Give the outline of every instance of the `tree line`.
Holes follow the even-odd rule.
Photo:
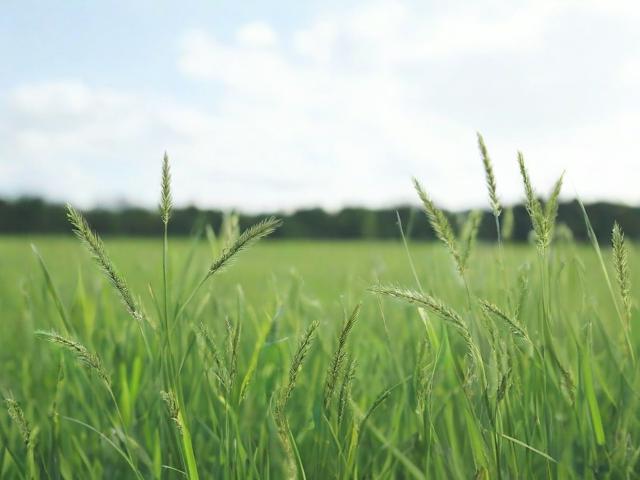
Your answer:
[[[405,205],[387,209],[345,208],[336,212],[328,212],[319,208],[298,210],[291,213],[273,213],[285,221],[273,236],[279,238],[302,239],[398,239],[399,235],[398,218],[407,236],[416,239],[433,239],[434,235],[420,208],[416,206]],[[48,202],[38,198],[26,197],[13,200],[0,200],[0,234],[65,234],[70,232],[64,205]],[[156,210],[133,207],[122,207],[113,209],[95,208],[85,212],[88,221],[101,235],[144,236],[158,235],[162,233],[162,224]],[[586,204],[586,209],[597,237],[602,240],[609,239],[614,220],[620,224],[628,238],[640,240],[640,208],[604,202]],[[220,210],[189,207],[174,209],[170,226],[170,234],[187,236],[205,225],[209,225],[217,231],[223,221],[225,213]],[[564,235],[570,234],[577,240],[588,240],[582,212],[576,200],[559,204],[558,221]],[[523,242],[530,238],[531,224],[524,205],[516,205],[511,208],[513,215],[513,227],[511,237],[512,241]],[[495,240],[496,233],[494,220],[490,212],[486,210],[478,232],[481,240]],[[244,228],[270,215],[266,214],[254,215],[239,213],[238,217],[240,228]],[[454,225],[459,225],[467,212],[446,212]]]

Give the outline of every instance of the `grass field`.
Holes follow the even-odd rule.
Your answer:
[[[185,364],[181,374],[189,425],[200,472],[204,478],[281,477],[287,463],[270,410],[273,395],[286,379],[290,358],[305,327],[318,319],[317,339],[300,373],[286,416],[307,478],[349,477],[353,471],[364,477],[471,477],[479,471],[495,472],[494,434],[480,391],[465,393],[459,379],[463,350],[453,330],[431,315],[427,330],[416,308],[380,300],[365,290],[379,281],[416,287],[407,254],[401,243],[295,242],[264,242],[245,254],[229,271],[212,281],[174,333],[184,344]],[[121,448],[130,439],[134,464],[143,476],[181,477],[184,464],[161,400],[162,378],[145,352],[138,329],[77,241],[70,237],[0,238],[0,277],[3,326],[1,381],[4,393],[19,401],[32,432],[33,459],[44,478],[134,476],[130,467],[104,435]],[[610,351],[602,329],[615,339],[621,329],[595,253],[590,247],[565,245],[552,252],[553,335],[558,349],[577,386],[573,399],[551,368],[539,370],[528,353],[515,358],[507,368],[486,352],[490,404],[494,404],[500,376],[512,369],[499,420],[499,435],[497,445],[505,477],[633,476],[637,459],[635,397],[626,391],[617,367],[624,362],[624,350]],[[357,451],[348,453],[352,434],[345,425],[338,431],[320,414],[326,373],[343,319],[361,301],[363,305],[347,348],[356,363],[348,414],[358,421],[380,393],[392,389],[359,433]],[[120,422],[104,388],[91,372],[81,370],[72,359],[33,335],[35,330],[65,329],[30,243],[34,244],[46,262],[76,338],[102,357],[125,423]],[[242,329],[237,356],[237,377],[243,380],[257,351],[258,357],[244,401],[235,392],[230,406],[215,377],[215,364],[200,345],[189,346],[200,320],[209,326],[224,356],[227,318]],[[161,290],[161,241],[113,238],[105,240],[114,261],[151,312],[147,282]],[[440,245],[413,244],[409,248],[423,291],[436,293],[449,304],[465,312],[466,292],[446,252]],[[539,312],[537,256],[534,246],[512,246],[505,250],[506,279],[513,286],[524,271],[530,282],[522,309],[524,321],[535,331]],[[480,244],[472,259],[469,274],[475,296],[492,299],[501,298],[497,248]],[[2,419],[2,478],[29,476],[28,454],[17,426],[5,415]],[[604,442],[599,442],[591,420],[589,393],[584,383],[585,360],[590,363],[592,387],[602,420]],[[171,240],[173,283],[178,289],[179,265],[190,253],[190,240]],[[197,247],[193,269],[205,270],[213,255],[205,240]],[[596,332],[592,353],[579,351],[579,341],[594,327]],[[518,348],[507,330],[499,327],[496,333],[507,348]]]
[[[637,478],[640,473],[637,354],[640,342],[632,287],[640,282],[635,252],[616,229],[613,250],[556,240],[553,234],[559,182],[545,205],[536,199],[521,162],[529,210],[536,235],[536,245],[474,244],[479,217],[473,212],[457,234],[417,183],[416,187],[430,221],[442,244],[403,243],[257,242],[278,226],[270,219],[241,234],[232,228],[195,240],[165,238],[156,240],[105,239],[106,248],[72,208],[69,217],[85,247],[72,237],[0,238],[0,308],[4,333],[0,353],[0,387],[8,414],[0,416],[0,478],[316,478]],[[165,225],[171,223],[167,163],[160,212]],[[491,199],[496,218],[500,218],[494,187]]]

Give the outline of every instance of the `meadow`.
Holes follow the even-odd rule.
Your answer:
[[[495,244],[475,244],[479,214],[471,213],[461,229],[454,229],[417,181],[415,187],[440,243],[415,243],[399,234],[396,242],[300,242],[263,240],[279,223],[270,219],[241,234],[232,222],[215,234],[209,230],[191,239],[166,237],[157,239],[104,238],[104,245],[74,209],[69,210],[70,222],[84,244],[71,237],[0,237],[0,308],[3,330],[0,354],[0,391],[5,399],[6,414],[0,415],[0,478],[312,478],[636,478],[640,473],[637,357],[640,345],[632,286],[640,284],[637,253],[616,229],[612,251],[610,237],[587,246],[553,234],[559,181],[546,203],[538,200],[522,161],[525,196],[536,236],[532,245],[511,245],[506,234]],[[165,162],[159,219],[170,227],[169,167]],[[491,204],[499,232],[503,217],[487,156],[485,163]]]

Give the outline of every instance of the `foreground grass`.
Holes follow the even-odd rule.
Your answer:
[[[601,251],[595,237],[591,247],[559,242],[553,232],[561,177],[544,204],[535,195],[521,153],[518,157],[536,245],[514,247],[502,242],[508,238],[487,149],[479,138],[497,231],[504,234],[496,245],[474,245],[480,216],[471,212],[460,229],[454,229],[417,180],[415,186],[432,227],[443,245],[413,245],[408,241],[384,244],[344,243],[264,243],[244,254],[244,250],[279,226],[272,218],[240,234],[231,216],[218,236],[209,230],[205,240],[174,241],[166,234],[157,242],[112,239],[106,247],[75,210],[69,207],[69,220],[102,274],[69,238],[35,239],[31,253],[22,238],[1,239],[0,289],[3,327],[0,378],[7,414],[0,417],[0,477],[5,478],[542,478],[636,478],[640,473],[637,360],[639,339],[632,290],[638,275],[637,263],[617,226],[613,231],[613,254]],[[167,227],[171,212],[168,161],[164,159],[160,217]]]
[[[464,384],[464,346],[455,330],[409,306],[382,301],[364,291],[373,284],[394,282],[417,288],[401,243],[269,242],[259,245],[203,291],[172,335],[185,353],[181,376],[198,469],[204,478],[279,478],[286,470],[286,457],[272,415],[274,395],[284,383],[297,340],[306,327],[318,319],[317,339],[306,358],[287,408],[287,421],[307,478],[348,477],[357,470],[360,476],[449,477],[467,478],[483,471],[495,478],[496,458],[505,477],[635,477],[638,427],[632,373],[625,370],[625,349],[618,341],[620,327],[595,253],[587,246],[563,245],[552,250],[552,326],[556,347],[576,385],[573,395],[549,366],[542,366],[534,350],[497,323],[494,332],[506,350],[501,360],[483,344],[489,388],[487,397]],[[3,393],[18,401],[33,433],[29,447],[9,416],[0,416],[1,478],[29,477],[31,468],[44,478],[133,477],[132,469],[118,452],[128,441],[135,468],[145,477],[180,478],[185,466],[159,391],[163,388],[153,360],[160,353],[146,351],[138,330],[76,242],[70,238],[13,238],[0,238],[3,327],[1,382]],[[359,301],[364,303],[347,345],[348,356],[356,361],[347,413],[358,425],[379,394],[391,387],[390,393],[357,433],[355,444],[347,426],[335,427],[336,415],[324,416],[323,398],[327,374],[343,319]],[[32,334],[37,330],[61,329],[60,314],[29,243],[36,244],[48,266],[75,337],[99,355],[111,378],[112,388],[124,421],[120,422],[113,402],[96,376],[75,366],[73,358],[47,346]],[[437,245],[416,244],[410,250],[422,287],[464,313],[467,303],[466,291],[445,251]],[[539,275],[535,247],[517,246],[504,248],[505,275],[514,297],[521,279],[528,279],[519,319],[534,339],[539,319]],[[150,240],[109,239],[106,244],[134,292],[145,292],[147,279],[157,286],[162,277],[157,265],[162,246]],[[216,362],[198,339],[200,322],[206,324],[217,344],[221,363],[230,361],[226,320],[242,327],[235,356],[238,384],[253,370],[242,399],[236,391],[228,401],[217,377]],[[496,247],[480,244],[471,261],[469,276],[476,295],[499,304],[504,295]],[[190,249],[188,240],[172,240],[176,273]],[[207,266],[213,254],[205,242],[197,248],[194,265]],[[594,427],[592,412],[599,411],[601,432]],[[496,413],[496,398],[502,382],[504,391]],[[634,283],[640,282],[637,269],[631,269]],[[479,305],[474,307],[477,320],[483,322]]]

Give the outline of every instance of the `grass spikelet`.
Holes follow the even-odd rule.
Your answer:
[[[277,219],[273,217],[269,217],[246,230],[230,245],[223,250],[218,257],[212,264],[209,269],[204,280],[221,271],[228,266],[237,254],[248,248],[261,239],[271,234],[282,224],[281,220]]]
[[[515,223],[514,218],[513,208],[505,208],[502,222],[501,235],[503,241],[508,242],[512,239],[514,230]]]
[[[462,246],[461,257],[460,255],[461,260],[462,270],[466,270],[468,260],[476,242],[479,228],[482,220],[482,212],[478,210],[470,212],[467,219],[464,224],[461,237]]]
[[[165,404],[166,409],[170,419],[171,419],[176,426],[181,436],[183,432],[183,426],[180,418],[180,414],[178,402],[174,392],[170,390],[171,391],[161,391],[160,395]]]
[[[485,172],[486,183],[489,195],[489,202],[494,216],[499,217],[501,213],[501,207],[497,192],[497,187],[492,162],[489,155],[482,135],[478,131],[477,135],[478,145],[481,155]]]
[[[548,200],[545,206],[545,215],[549,237],[552,238],[552,229],[555,222],[557,216],[559,200],[559,196],[561,192],[564,176],[564,172],[558,179],[555,183],[552,189]]]
[[[496,317],[502,321],[508,328],[512,334],[531,343],[531,341],[526,331],[520,326],[516,320],[511,317],[494,304],[486,300],[480,299],[479,303],[482,309],[487,315]]]
[[[235,325],[231,323],[227,316],[226,322],[228,331],[227,346],[227,355],[229,360],[228,367],[228,387],[230,391],[234,388],[235,381],[237,376],[238,357],[239,351],[239,343],[241,332],[241,325],[238,321]]]
[[[217,346],[212,336],[210,331],[203,322],[199,322],[197,333],[201,339],[206,352],[205,362],[209,364],[212,360],[214,364],[213,371],[214,369],[214,374],[220,385],[227,393],[229,389],[229,376],[225,365],[223,362]]]
[[[427,308],[455,327],[465,335],[470,335],[469,330],[459,314],[434,297],[411,290],[390,286],[381,286],[376,286],[369,288],[370,292],[398,299],[417,306]]]
[[[355,360],[352,358],[347,360],[342,379],[340,389],[338,396],[338,405],[337,409],[338,411],[337,418],[338,426],[342,424],[350,396],[351,386],[355,377],[356,364]]]
[[[415,189],[422,203],[428,219],[436,235],[445,245],[454,259],[460,273],[464,270],[454,233],[449,221],[443,211],[437,208],[417,179],[414,178],[413,181]]]
[[[165,226],[168,224],[171,214],[172,207],[171,178],[169,159],[166,151],[163,158],[162,170],[161,189],[161,197],[159,207],[161,218]]]
[[[543,249],[544,245],[547,245],[547,241],[545,238],[545,216],[540,202],[535,193],[527,170],[522,152],[518,152],[518,161],[525,191],[525,206],[530,217],[535,234],[536,234],[539,247]]]
[[[65,337],[55,332],[37,331],[36,335],[53,343],[72,353],[80,364],[89,370],[94,372],[101,380],[103,380],[110,390],[111,382],[108,374],[104,368],[100,358],[95,354],[89,351],[85,346],[74,340]]]
[[[291,362],[287,384],[280,394],[276,408],[281,411],[283,411],[290,398],[296,383],[299,372],[312,344],[315,332],[319,324],[317,321],[313,321],[305,331],[299,342]]]
[[[346,346],[349,334],[357,320],[361,305],[357,305],[351,314],[343,324],[338,340],[338,345],[330,363],[326,378],[323,398],[324,408],[328,411],[342,367],[346,357]]]
[[[496,403],[500,403],[504,398],[507,392],[512,371],[510,367],[506,372],[502,374],[499,385],[496,392]]]
[[[435,313],[442,319],[454,327],[462,337],[466,345],[471,363],[468,370],[472,371],[474,366],[481,366],[481,361],[480,353],[474,341],[470,330],[459,314],[439,300],[434,297],[414,291],[390,286],[376,286],[369,289],[372,293],[388,296],[421,307],[425,308]]]
[[[87,248],[99,266],[118,293],[126,308],[130,315],[137,321],[142,321],[144,318],[143,314],[124,280],[109,257],[102,241],[98,235],[92,230],[84,217],[76,210],[71,205],[67,205],[67,216],[74,229],[75,234]]]
[[[24,443],[27,448],[31,445],[32,437],[32,431],[22,409],[19,404],[15,399],[9,397],[5,399],[5,403],[9,417],[17,426],[23,439]]]
[[[304,361],[310,349],[314,336],[316,330],[319,325],[317,321],[313,321],[305,331],[300,340],[292,359],[289,371],[288,380],[286,386],[281,389],[276,400],[274,411],[274,417],[277,427],[279,436],[284,448],[287,461],[288,478],[296,478],[296,465],[293,447],[288,424],[285,413],[285,409],[288,402],[295,387],[298,375]]]
[[[624,234],[619,224],[615,221],[612,233],[612,243],[614,267],[617,281],[624,308],[625,319],[627,328],[630,326],[632,303],[631,296],[631,288],[630,273],[628,261],[628,252],[624,240]]]
[[[224,248],[230,245],[238,239],[240,235],[239,219],[239,215],[234,212],[230,212],[224,214],[220,230],[220,236],[219,234],[221,248]]]

